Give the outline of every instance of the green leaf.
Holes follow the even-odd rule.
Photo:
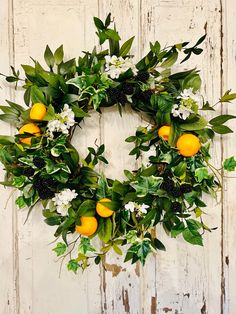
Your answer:
[[[226,159],[225,160],[223,166],[225,170],[230,171],[234,171],[236,167],[236,161],[234,156],[233,156],[231,157],[230,157]]]
[[[97,29],[101,30],[105,29],[105,27],[103,23],[99,18],[95,17],[92,19],[94,19],[94,23],[97,28]]]
[[[78,215],[80,216],[84,216],[88,217],[91,216],[95,216],[96,210],[96,202],[92,200],[85,200],[80,206],[78,210]]]
[[[111,29],[107,29],[106,31],[105,29],[105,33],[109,39],[111,39],[115,41],[119,41],[120,40],[120,36],[119,35],[116,31]]]
[[[209,178],[208,169],[206,167],[202,167],[195,170],[195,177],[196,177],[198,182],[200,183],[201,182],[205,179],[208,179]]]
[[[10,145],[15,143],[14,137],[10,136],[2,135],[0,135],[0,144],[3,145]]]
[[[35,85],[34,84],[31,88],[30,95],[31,95],[31,99],[32,103],[36,103],[39,102],[45,104],[46,102],[45,97],[43,93],[40,89],[40,88]]]
[[[175,51],[171,53],[168,57],[160,66],[165,68],[169,68],[170,67],[175,63],[178,58],[178,53],[179,52]]]
[[[183,231],[183,233],[182,234],[184,239],[188,242],[194,245],[198,245],[203,246],[202,237],[199,232],[195,231],[194,232],[192,231],[187,228]]]
[[[207,125],[208,123],[205,118],[201,117],[197,118],[199,119],[194,118],[191,123],[191,121],[189,121],[185,123],[180,124],[180,127],[181,129],[191,131],[204,129]]]
[[[166,249],[164,245],[159,239],[155,238],[153,242],[154,242],[154,244],[155,248],[159,250],[166,251]]]
[[[61,63],[63,60],[64,54],[63,45],[61,45],[61,46],[57,48],[54,54],[55,64],[57,65],[61,64]]]
[[[233,133],[233,130],[228,127],[224,125],[214,125],[212,128],[212,130],[216,133],[220,134],[224,134]]]
[[[14,177],[13,180],[13,186],[18,187],[16,188],[20,188],[23,187],[27,179],[25,176],[21,176],[17,177]]]
[[[131,136],[127,138],[124,140],[127,142],[135,142],[136,140],[136,136]]]
[[[52,68],[54,65],[55,61],[54,56],[51,50],[47,44],[44,54],[44,58],[46,63],[47,63],[48,67]]]
[[[82,254],[86,254],[88,252],[95,252],[96,250],[91,244],[90,239],[88,238],[82,237],[80,241],[80,243],[78,247],[78,252]]]
[[[231,90],[227,90],[229,91],[226,91],[224,95],[220,98],[220,102],[230,102],[230,101],[235,99],[236,97],[236,93],[234,93],[230,94]]]
[[[67,247],[65,243],[59,242],[53,250],[58,255],[56,256],[60,256],[63,255],[66,251]]]
[[[28,205],[26,204],[23,196],[19,196],[16,200],[15,203],[18,207],[20,209]]]
[[[174,169],[174,173],[177,177],[181,177],[186,171],[187,167],[187,163],[184,161],[180,162]]]
[[[200,89],[201,85],[201,79],[199,75],[200,74],[194,73],[189,74],[184,80],[183,83],[183,87],[184,89],[193,88],[193,90],[194,92]]]
[[[135,37],[134,35],[133,37],[132,37],[125,42],[121,47],[119,52],[119,56],[123,56],[122,57],[126,56],[129,52],[132,46],[133,41]]]
[[[161,177],[149,176],[151,177],[139,177],[137,181],[131,182],[130,184],[136,191],[136,195],[139,197],[144,197],[148,194],[156,195],[158,194],[158,190],[163,180],[163,178]]]
[[[77,271],[80,266],[77,260],[73,259],[69,261],[67,265],[67,269],[70,271],[74,271],[72,272],[77,273]]]
[[[235,119],[236,117],[236,116],[232,115],[224,114],[225,115],[221,115],[214,118],[209,121],[210,124],[216,126],[224,124],[226,122],[231,119]]]
[[[74,113],[76,118],[80,118],[89,117],[90,115],[86,112],[82,110],[82,109],[75,105],[74,106],[73,104],[72,109]]]
[[[46,116],[44,117],[44,121],[47,121],[54,120],[56,116],[55,113],[54,107],[50,104],[47,108]]]
[[[171,228],[171,237],[172,237],[176,238],[177,236],[178,235],[184,231],[185,230],[185,226],[183,222],[181,222],[177,223],[174,227]]]
[[[107,219],[101,219],[99,222],[99,227],[98,234],[100,239],[105,243],[106,243],[111,239],[112,231],[112,223],[110,218],[105,218]]]

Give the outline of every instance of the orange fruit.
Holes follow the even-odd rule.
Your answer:
[[[171,129],[171,127],[167,125],[165,125],[161,127],[158,131],[158,136],[165,140],[166,141],[168,141]]]
[[[199,150],[201,146],[201,145],[200,141],[198,137],[192,134],[184,134],[178,138],[176,146],[179,150],[179,153],[184,156],[187,157],[194,156]]]
[[[30,114],[30,119],[35,120],[43,120],[46,114],[47,109],[45,105],[42,103],[36,103],[31,107]]]
[[[40,136],[40,130],[38,126],[36,124],[32,123],[27,123],[29,124],[26,124],[20,128],[19,133],[20,134],[29,133],[33,135],[31,136]],[[20,140],[21,142],[26,144],[31,145],[31,137],[26,137],[28,138],[20,138]]]
[[[100,215],[102,217],[107,218],[105,217],[110,217],[113,213],[115,211],[113,211],[104,205],[99,202],[111,202],[111,200],[107,198],[104,198],[102,199],[98,202],[96,206],[96,210],[99,216]]]
[[[88,217],[82,216],[81,218],[80,216],[81,225],[76,225],[75,231],[80,234],[86,236],[90,236],[96,232],[98,225],[97,219],[94,217]]]

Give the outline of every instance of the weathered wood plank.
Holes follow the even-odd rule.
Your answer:
[[[0,249],[1,253],[0,262],[0,276],[1,280],[0,289],[0,309],[1,313],[8,314],[16,313],[16,302],[18,280],[17,275],[18,262],[15,248],[17,235],[15,232],[16,215],[15,215],[11,197],[13,190],[0,186],[1,203],[0,214]],[[9,73],[9,64],[13,62],[13,35],[12,12],[12,8],[11,1],[0,0],[0,27],[1,31],[0,40],[0,73]],[[12,91],[2,76],[0,76],[0,102],[3,104],[6,98],[10,99],[12,95]],[[1,134],[9,134],[11,131],[10,127],[5,123],[1,122],[0,125],[0,130]],[[1,164],[0,173],[0,181],[4,180],[3,166]]]
[[[20,238],[19,244],[20,274],[20,313],[79,313],[100,313],[100,284],[98,267],[91,268],[89,272],[76,276],[68,271],[64,262],[60,279],[59,277],[60,262],[55,263],[56,259],[51,251],[54,245],[48,245],[53,239],[54,230],[44,223],[40,207],[36,207],[27,223],[23,227],[26,211],[19,212],[19,222],[18,226]],[[19,0],[15,0],[15,39],[17,47],[15,56],[17,64],[30,62],[29,56],[34,57],[44,64],[42,58],[46,44],[50,45],[51,49],[55,49],[63,43],[65,52],[67,58],[79,56],[82,50],[92,50],[95,40],[94,30],[92,17],[98,14],[96,1],[65,1],[60,3],[56,1],[30,1],[26,2]],[[99,124],[95,116],[88,121],[88,126],[81,132],[75,133],[75,141],[78,149],[82,148],[82,156],[86,146],[93,146],[95,139],[99,136]],[[21,94],[17,99],[20,101]]]
[[[109,108],[103,111],[101,122],[102,135],[100,140],[105,144],[106,150],[106,156],[109,161],[109,165],[104,167],[105,174],[111,178],[124,179],[123,169],[134,170],[136,166],[135,158],[129,155],[130,150],[134,147],[124,141],[127,137],[134,134],[136,129],[141,123],[141,119],[127,107],[120,118],[117,108]],[[123,263],[124,255],[120,258],[111,253],[106,259],[105,270],[103,274],[105,284],[104,287],[104,296],[103,309],[104,313],[137,313],[141,310],[140,285],[140,280],[139,275],[135,271],[135,266],[131,266]],[[137,55],[138,51],[139,35],[139,1],[100,1],[99,12],[103,20],[110,11],[115,19],[116,26],[123,41],[135,35],[135,40],[132,52]]]
[[[223,229],[222,232],[223,236],[222,249],[222,309],[223,313],[235,313],[236,309],[235,277],[236,273],[235,253],[236,237],[235,228],[236,220],[234,212],[235,208],[235,191],[236,185],[235,172],[231,173],[224,173],[229,178],[225,178],[224,183],[223,205],[222,210],[222,225]],[[222,84],[223,90],[231,88],[234,92],[236,89],[235,75],[236,55],[236,40],[235,18],[236,10],[234,1],[231,0],[227,1],[222,1],[223,18],[222,21],[222,45],[222,51],[223,65],[222,70],[223,80]],[[235,140],[236,138],[235,133],[225,136],[223,144],[224,158],[236,155]],[[236,115],[235,103],[224,106],[222,106],[225,114],[228,106],[230,114]],[[236,133],[235,123],[234,120],[228,124]]]
[[[152,309],[153,313],[200,313],[200,311],[211,313],[219,313],[220,301],[220,232],[216,231],[210,235],[205,237],[205,248],[196,248],[191,246],[180,239],[177,240],[169,239],[160,228],[157,228],[157,234],[166,245],[167,249],[166,253],[160,252],[156,258],[156,268],[154,273],[153,266],[144,268],[144,273],[145,283],[143,287],[143,314]],[[216,29],[220,30],[220,24],[219,1],[213,1],[208,5],[206,1],[193,1],[183,0],[180,5],[179,1],[142,1],[142,5],[140,9],[141,19],[141,34],[140,39],[141,51],[145,51],[148,47],[148,43],[157,39],[164,45],[166,45],[188,40],[195,41],[204,33],[207,26],[208,39],[204,55],[193,59],[181,68],[192,68],[196,66],[200,68],[204,84],[203,91],[211,102],[218,99],[214,96],[220,93],[220,39],[216,35]],[[209,225],[221,227],[220,206],[217,206],[217,213],[214,212],[215,204],[208,198],[208,211],[210,214]],[[213,150],[213,157],[220,153],[220,144],[218,143]],[[214,280],[214,286],[209,289],[206,282]],[[214,276],[209,266],[214,260]],[[152,282],[153,292],[150,299],[150,284]],[[220,155],[218,158],[214,158],[214,162],[219,163]],[[152,281],[155,272],[156,280]],[[214,79],[214,86],[212,83]]]

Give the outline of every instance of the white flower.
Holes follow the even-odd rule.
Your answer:
[[[139,212],[143,213],[141,214],[146,214],[147,212],[148,207],[149,209],[149,205],[143,204],[139,206]]]
[[[61,132],[64,134],[68,134],[68,130],[75,124],[75,119],[74,121],[75,116],[73,110],[70,108],[69,108],[68,104],[65,104],[63,109],[61,113],[56,115],[56,119],[49,121],[47,127],[48,130],[47,130],[50,137],[53,138],[53,132]]]
[[[137,211],[136,212],[138,213],[135,215],[139,216],[143,216],[142,215],[147,213],[147,208],[149,208],[149,205],[147,205],[143,203],[144,204],[140,204],[133,202],[129,202],[125,205],[125,209],[131,212]]]
[[[174,117],[179,117],[181,119],[186,120],[193,111],[189,108],[182,106],[184,105],[179,105],[175,104],[173,107],[171,112]]]
[[[105,56],[106,63],[105,66],[105,72],[113,79],[118,78],[120,74],[126,72],[130,68],[135,76],[137,73],[137,69],[133,63],[132,59],[131,58],[127,58],[125,59],[122,57],[118,57],[114,55],[112,56],[107,56],[109,55]]]
[[[135,203],[134,202],[130,202],[125,205],[125,209],[131,212],[134,212],[135,208]]]
[[[194,88],[190,88],[188,89],[184,89],[177,98],[178,99],[188,100],[190,98],[194,101],[200,106],[202,106],[203,102],[203,98],[199,91],[195,92],[194,94],[193,89]]]
[[[71,206],[70,202],[75,198],[76,198],[78,194],[74,190],[66,189],[65,189],[60,192],[61,193],[56,193],[54,198],[51,200],[53,201],[55,206],[56,206],[57,212],[61,214],[62,216],[66,216],[69,208]]]

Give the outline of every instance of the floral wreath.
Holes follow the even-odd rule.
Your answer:
[[[57,227],[55,235],[58,241],[54,250],[63,260],[68,255],[68,269],[77,272],[78,268],[85,269],[94,258],[96,264],[103,262],[107,251],[114,250],[117,254],[122,255],[122,245],[126,250],[125,261],[145,263],[148,254],[157,250],[165,250],[165,246],[152,230],[157,224],[162,225],[167,234],[175,238],[180,234],[188,242],[195,245],[202,245],[202,236],[204,232],[213,230],[203,222],[205,204],[202,199],[203,192],[215,196],[217,191],[221,186],[220,175],[223,170],[233,171],[236,166],[236,160],[232,157],[225,159],[222,169],[216,169],[210,162],[210,145],[216,133],[225,134],[233,131],[224,123],[236,116],[226,114],[217,116],[208,121],[201,115],[207,110],[213,111],[218,103],[231,102],[236,96],[228,90],[215,105],[210,105],[200,93],[201,80],[197,69],[174,73],[171,69],[183,51],[184,57],[181,63],[189,59],[193,55],[199,55],[203,49],[199,47],[207,35],[202,37],[192,46],[185,42],[161,49],[160,42],[150,43],[149,53],[135,65],[130,51],[134,37],[130,38],[120,46],[120,37],[115,27],[111,29],[111,13],[104,22],[94,16],[94,20],[100,45],[107,41],[110,48],[98,52],[95,48],[78,59],[64,60],[63,45],[54,52],[47,46],[43,56],[49,69],[45,70],[37,61],[33,59],[33,65],[22,65],[26,78],[20,78],[20,72],[11,67],[12,75],[8,76],[4,75],[7,81],[17,84],[23,82],[25,107],[8,100],[8,105],[0,107],[3,113],[0,119],[15,126],[19,130],[15,136],[0,136],[0,160],[6,169],[6,179],[2,184],[15,187],[21,191],[21,195],[15,201],[19,208],[28,207],[30,213],[35,205],[40,202],[43,206],[43,214],[46,224]],[[102,107],[116,106],[121,114],[127,105],[148,121],[147,125],[138,127],[135,134],[125,140],[135,145],[130,154],[139,158],[145,152],[149,152],[149,161],[134,171],[123,170],[127,179],[122,182],[108,178],[97,171],[96,166],[99,162],[108,163],[104,156],[105,146],[88,147],[88,154],[83,160],[71,143],[74,130],[94,109],[101,113]],[[97,235],[101,241],[99,249],[92,241]]]

